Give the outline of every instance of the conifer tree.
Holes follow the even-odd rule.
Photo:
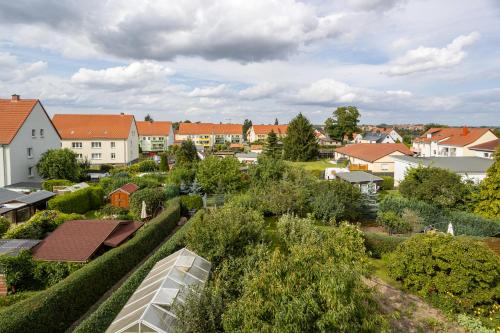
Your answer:
[[[264,155],[275,158],[281,157],[281,153],[277,135],[276,134],[272,129],[271,131],[267,137],[266,144],[264,150]]]
[[[285,159],[293,161],[307,161],[315,159],[318,157],[318,144],[317,139],[314,133],[314,129],[312,125],[306,117],[305,118],[300,112],[288,125],[287,135],[283,141],[283,154]]]

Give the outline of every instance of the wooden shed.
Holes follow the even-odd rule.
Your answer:
[[[139,189],[139,188],[136,184],[130,183],[128,183],[110,193],[109,196],[111,205],[127,209],[129,208],[130,201],[130,197],[133,193]]]

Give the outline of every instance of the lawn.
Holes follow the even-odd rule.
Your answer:
[[[332,163],[325,159],[325,160],[314,161],[306,162],[287,162],[291,165],[301,167],[309,171],[323,171],[327,168],[337,167],[341,167],[339,165]]]

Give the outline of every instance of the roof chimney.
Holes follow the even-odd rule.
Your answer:
[[[469,131],[467,127],[468,126],[464,126],[462,130],[462,135],[465,136],[469,133]]]
[[[14,94],[11,96],[11,101],[19,101],[20,99],[20,95]]]
[[[126,114],[122,112],[119,114],[122,115],[122,116]]]

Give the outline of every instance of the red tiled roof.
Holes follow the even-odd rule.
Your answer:
[[[250,148],[252,150],[259,150],[263,149],[263,145],[251,145]]]
[[[231,145],[230,143],[230,148],[243,148],[243,144],[239,143],[232,143]]]
[[[104,245],[112,247],[116,247],[126,240],[126,239],[136,231],[145,223],[142,222],[135,221],[128,223],[120,223],[110,236],[104,241]]]
[[[242,124],[225,124],[203,123],[180,123],[179,128],[176,134],[183,135],[200,135],[204,134],[208,135],[213,134],[238,134],[242,135]]]
[[[118,245],[124,240],[137,230],[135,222],[129,221],[123,221],[109,220],[105,221],[99,220],[75,220],[65,222],[60,226],[33,249],[33,256],[38,260],[57,261],[87,262],[97,250],[109,240],[109,246]],[[128,226],[124,224],[133,224],[134,227]]]
[[[496,147],[500,146],[500,138],[493,140],[480,144],[469,147],[469,149],[475,150],[486,151],[493,151],[497,148]]]
[[[38,99],[21,99],[17,100],[7,99],[0,99],[0,144],[9,144],[13,139],[37,103]]]
[[[283,135],[287,133],[288,125],[253,125],[252,128],[256,135],[261,135],[268,134],[272,131],[277,134],[279,135]]]
[[[491,130],[487,128],[431,128],[419,137],[415,139],[415,142],[428,143],[434,141],[438,141],[443,144],[457,146],[465,146],[472,143]],[[431,138],[427,138],[427,134],[432,134]]]
[[[381,158],[397,151],[398,151],[406,155],[412,155],[411,151],[408,147],[401,143],[382,143],[378,144],[362,143],[349,145],[336,149],[336,152],[364,160],[364,161],[373,162]]]
[[[111,192],[109,195],[116,192],[117,191],[121,191],[131,194],[138,190],[139,188],[140,187],[133,183],[128,183]]]
[[[139,135],[144,136],[151,136],[153,135],[158,136],[168,136],[172,127],[172,122],[166,121],[152,121],[154,122],[146,121],[136,121],[137,126]]]
[[[135,120],[133,115],[114,115],[110,114],[106,115],[74,114],[56,114],[52,120],[62,140],[81,139],[128,139],[131,126]]]

